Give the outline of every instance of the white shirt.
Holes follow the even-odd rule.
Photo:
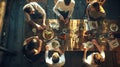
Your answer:
[[[94,64],[93,54],[94,56],[94,54],[98,54],[98,52],[96,52],[91,54],[87,57],[88,58],[83,61],[87,63],[90,65]],[[104,51],[100,51],[102,52],[100,53],[103,58],[104,60],[105,58],[105,52]]]
[[[45,54],[45,60],[49,67],[60,67],[64,65],[65,63],[65,55],[63,53],[59,58],[59,62],[54,64],[52,61],[52,57],[49,58],[48,56],[48,52],[50,51],[46,51]]]
[[[60,45],[59,41],[55,40],[50,40],[52,41],[48,42],[46,46],[48,46],[48,50],[46,51],[45,52],[45,60],[49,67],[60,67],[64,65],[65,63],[65,57],[64,52],[59,58],[59,62],[54,64],[53,65],[52,58],[51,56],[49,59],[48,54],[50,50],[55,50],[53,49],[57,48],[59,49]],[[54,48],[52,47],[52,42],[57,42],[59,44]]]
[[[68,17],[70,18],[73,12],[75,4],[75,1],[73,0],[71,0],[71,3],[67,6],[65,5],[64,0],[58,0],[56,4],[53,9],[53,10],[56,14],[58,16],[62,15],[58,12],[58,10],[67,12],[68,10],[69,12]]]
[[[32,12],[33,11],[37,10],[39,13],[43,15],[43,21],[45,24],[46,17],[46,13],[44,9],[36,2],[31,2],[27,4],[23,7],[23,11],[26,7],[28,7],[32,8]],[[31,19],[30,15],[29,14],[25,12],[27,22],[28,21],[32,20]]]

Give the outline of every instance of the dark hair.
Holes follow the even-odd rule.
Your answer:
[[[52,58],[53,63],[58,63],[59,61],[59,57],[57,57],[53,55]]]
[[[97,54],[95,54],[93,58],[94,59],[94,63],[99,65],[103,63],[104,62],[100,60],[102,59],[97,60],[99,59],[96,59],[95,55]]]
[[[64,0],[65,5],[69,5],[71,1],[72,0]]]
[[[33,10],[29,7],[26,7],[24,10],[25,12],[29,13]]]
[[[59,59],[59,57],[55,58],[52,58],[53,63],[58,63]]]
[[[94,2],[96,3],[93,3],[93,7],[98,11],[100,11],[100,7],[98,6],[100,6],[98,2]]]
[[[30,50],[31,50],[35,49],[38,45],[39,44],[37,39],[35,39],[36,41],[35,43],[34,39],[32,39],[27,45],[27,49]]]

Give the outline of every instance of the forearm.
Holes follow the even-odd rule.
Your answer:
[[[44,13],[43,16],[43,25],[46,26],[46,13]]]
[[[37,50],[40,52],[42,47],[42,40],[39,40],[39,45]]]
[[[87,5],[90,1],[88,0],[86,0]]]
[[[102,5],[107,1],[105,0],[103,0]]]
[[[102,50],[101,47],[97,44],[94,46],[96,46],[99,52],[103,51]]]
[[[56,8],[53,8],[54,13],[58,16],[62,16],[61,15],[59,12]]]
[[[24,40],[24,45],[25,45],[33,39],[36,38],[38,39],[40,37],[36,36],[31,36],[33,37],[30,37]]]
[[[105,0],[100,0],[99,4],[100,2],[100,5],[102,5],[107,1]]]
[[[95,45],[99,52],[103,51],[102,50],[100,46],[97,42],[96,40],[92,40],[92,43]]]
[[[48,52],[50,51],[46,50],[45,53],[45,58],[49,57],[48,56]]]
[[[64,54],[62,50],[59,49],[59,52],[61,55]]]
[[[33,39],[33,37],[30,37],[24,40],[24,44],[22,45],[25,45]]]
[[[86,9],[86,17],[89,18],[88,11],[88,9]]]
[[[36,26],[36,23],[34,21],[30,20],[28,20],[27,23],[32,26]]]
[[[86,58],[87,51],[84,50],[83,60],[84,60],[85,62]]]
[[[38,24],[31,20],[27,23],[34,27],[38,29],[38,28],[42,27],[42,26]]]
[[[72,16],[73,12],[73,10],[71,10],[70,12],[69,10],[68,18],[70,18]]]

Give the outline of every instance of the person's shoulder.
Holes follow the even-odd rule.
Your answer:
[[[93,52],[91,55],[99,54],[99,52]]]
[[[75,5],[75,1],[73,0],[71,0],[71,5],[74,6]]]
[[[28,4],[35,6],[40,5],[36,2],[31,2]]]
[[[101,54],[105,54],[105,51],[102,50],[100,53]]]
[[[89,3],[88,6],[90,6],[94,3]]]
[[[63,0],[59,0],[56,2],[60,3],[64,3],[64,1]]]
[[[37,4],[37,2],[31,2],[28,4]]]
[[[65,0],[58,0],[58,2],[63,2]]]
[[[30,6],[29,2],[27,5],[26,3],[23,7],[23,11],[27,6],[28,8]]]
[[[71,0],[71,3],[75,4],[75,0]]]
[[[89,9],[92,5],[90,2],[87,6],[87,9]]]

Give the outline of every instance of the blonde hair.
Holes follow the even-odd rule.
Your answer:
[[[52,55],[52,59],[53,63],[58,63],[59,61],[59,56],[58,52],[54,52]]]

